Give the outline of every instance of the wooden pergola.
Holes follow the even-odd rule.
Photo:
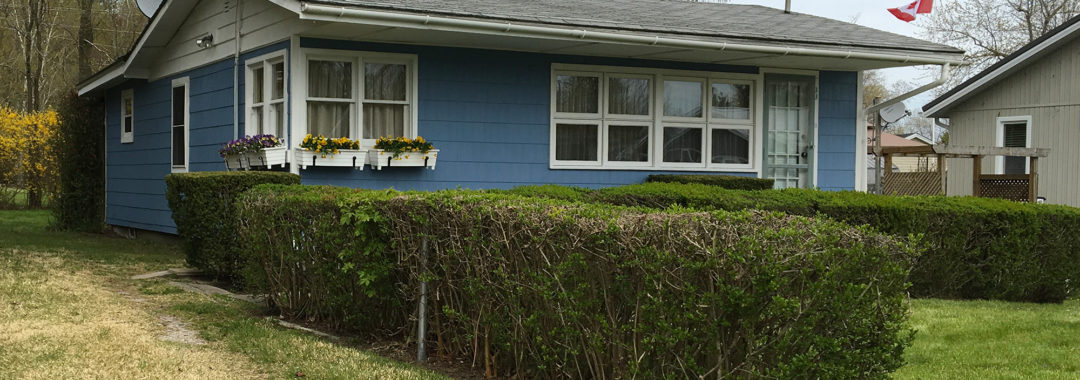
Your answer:
[[[874,148],[874,153],[885,160],[882,182],[883,193],[894,195],[924,195],[947,194],[947,171],[945,166],[946,158],[969,158],[973,160],[973,168],[972,195],[979,197],[1000,198],[1018,201],[1036,202],[1038,195],[1038,160],[1049,156],[1049,149],[1043,148],[964,147],[960,146],[938,145],[926,146]],[[982,159],[988,157],[1006,156],[1030,158],[1028,174],[982,174]],[[937,157],[937,172],[900,173],[892,171],[892,159],[897,156]]]

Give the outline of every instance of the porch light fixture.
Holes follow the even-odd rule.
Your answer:
[[[212,46],[214,38],[212,34],[208,34],[195,40],[196,46],[200,48],[207,48]]]

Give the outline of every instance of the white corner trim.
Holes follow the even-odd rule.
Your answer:
[[[1022,122],[1026,124],[1026,134],[1025,147],[1030,148],[1032,144],[1033,117],[1030,115],[999,117],[996,120],[996,124],[995,147],[1003,147],[1004,141],[1004,125]],[[994,159],[994,174],[1004,174],[1004,156],[996,156]],[[1029,165],[1025,165],[1025,172],[1030,171]],[[1026,158],[1026,162],[1030,164],[1030,158]]]
[[[980,91],[986,86],[995,82],[1002,76],[1010,72],[1018,67],[1026,64],[1032,58],[1041,54],[1048,48],[1057,44],[1063,40],[1073,35],[1080,30],[1080,23],[1077,23],[1059,32],[1041,43],[1037,46],[1027,51],[1015,58],[976,81],[966,86],[960,91],[954,94],[931,108],[924,111],[925,116],[931,118],[944,118],[948,115],[938,115],[938,113],[950,108],[957,103]]]
[[[857,94],[856,98],[857,106],[857,113],[855,125],[856,130],[855,181],[855,190],[865,192],[868,190],[867,167],[867,131],[866,112],[862,104],[864,93],[864,72],[859,70],[857,81]]]

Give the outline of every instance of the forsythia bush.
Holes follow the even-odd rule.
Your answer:
[[[0,207],[6,203],[10,205],[13,199],[12,190],[18,189],[27,191],[29,207],[41,207],[43,196],[53,191],[57,181],[57,162],[51,143],[57,133],[58,121],[57,113],[52,110],[32,113],[20,113],[7,108],[0,108],[0,193],[5,199],[0,199]]]

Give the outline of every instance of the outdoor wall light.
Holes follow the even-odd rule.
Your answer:
[[[213,36],[212,34],[208,34],[195,40],[195,44],[200,48],[207,48],[213,45]]]

